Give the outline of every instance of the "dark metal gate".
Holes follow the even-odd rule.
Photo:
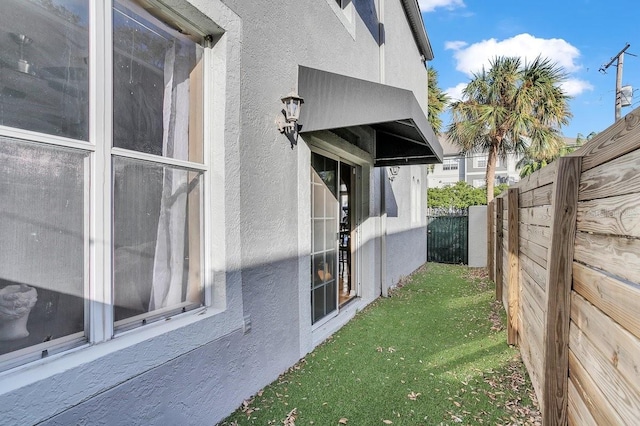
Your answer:
[[[468,264],[468,209],[429,209],[428,213],[427,236],[427,261],[432,262],[458,264]]]

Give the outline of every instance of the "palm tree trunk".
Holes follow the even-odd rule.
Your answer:
[[[487,203],[487,204],[491,202],[494,198],[494,189],[495,173],[497,158],[497,146],[494,144],[492,144],[489,151],[488,156],[486,172]]]

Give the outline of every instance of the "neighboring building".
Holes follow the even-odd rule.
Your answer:
[[[443,163],[430,166],[428,180],[428,188],[439,188],[452,185],[459,181],[464,181],[475,187],[482,187],[486,185],[485,177],[486,173],[487,155],[482,153],[472,153],[462,154],[460,148],[445,136],[440,136],[439,140],[443,150]],[[518,162],[522,159],[522,155],[509,154],[505,160],[498,158],[495,174],[495,184],[514,184],[520,180],[520,170],[517,166]],[[564,137],[565,144],[574,146],[576,139]]]
[[[481,187],[486,186],[486,170],[488,155],[479,153],[471,153],[466,156],[466,168],[465,181],[469,184],[475,187]],[[519,171],[516,166],[521,157],[514,154],[509,154],[506,159],[498,158],[496,163],[495,176],[495,185],[506,183],[511,184],[515,183],[520,180]]]
[[[428,183],[428,188],[438,188],[453,185],[457,182],[466,180],[466,169],[467,163],[464,154],[461,154],[459,147],[451,142],[446,136],[439,136],[439,140],[443,150],[443,162],[440,164],[436,164],[429,166]]]
[[[73,0],[4,0],[0,5],[0,400],[2,424],[215,424],[350,320],[356,313],[426,261],[426,164],[442,162],[442,150],[426,118],[427,86],[425,62],[433,57],[416,0],[303,0],[287,2],[224,0]],[[294,89],[304,98],[297,132],[280,133],[275,119],[283,120],[281,97]]]

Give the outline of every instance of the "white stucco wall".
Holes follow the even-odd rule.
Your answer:
[[[212,259],[209,272],[214,286],[213,306],[201,315],[182,315],[165,324],[154,324],[110,340],[0,374],[0,424],[31,424],[214,424],[275,378],[383,292],[381,285],[390,286],[426,261],[425,211],[411,213],[420,192],[422,210],[426,204],[426,167],[404,166],[393,183],[381,178],[366,155],[336,141],[333,152],[361,166],[364,192],[357,240],[360,264],[361,298],[333,321],[315,329],[310,322],[309,283],[310,217],[309,171],[311,142],[301,137],[294,148],[277,130],[273,120],[281,107],[280,98],[297,86],[298,64],[382,83],[382,70],[387,84],[415,90],[417,100],[426,107],[426,73],[399,2],[354,0],[351,21],[339,15],[334,0],[307,0],[291,2],[250,2],[238,0],[190,0],[202,13],[226,31],[213,49],[214,62],[208,71],[213,85],[211,130],[211,187],[209,216]],[[381,183],[397,202],[397,215],[381,219]],[[377,18],[381,2],[385,3],[386,46],[381,57]],[[385,228],[387,261],[383,265],[380,233]],[[170,0],[172,4],[189,14],[186,0]]]
[[[386,238],[386,275],[385,282],[388,287],[396,285],[398,281],[405,277],[426,262],[427,254],[426,227],[426,197],[427,179],[426,166],[402,166],[393,180],[388,179],[391,175],[385,169],[386,179]]]
[[[415,43],[410,27],[407,22],[404,10],[400,1],[382,0],[384,9],[385,26],[384,69],[385,84],[406,89],[413,91],[419,104],[426,110],[428,98],[427,72]]]
[[[471,267],[487,267],[487,206],[470,206],[469,211],[468,240],[468,265]]]

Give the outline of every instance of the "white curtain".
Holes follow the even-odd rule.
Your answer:
[[[187,277],[185,269],[185,253],[188,176],[187,171],[165,167],[158,229],[153,268],[153,281],[149,307],[149,311],[180,304],[184,299],[183,294]],[[175,41],[165,54],[164,81],[165,85],[163,107],[163,155],[174,159],[188,160],[189,152],[189,77],[191,60],[180,56],[180,43]]]

